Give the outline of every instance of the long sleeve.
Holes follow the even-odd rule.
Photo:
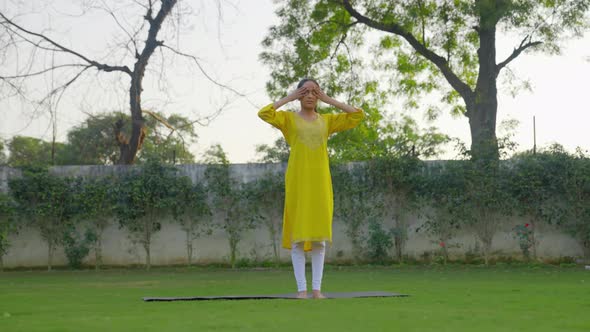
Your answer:
[[[357,112],[347,113],[329,114],[328,119],[328,133],[330,134],[347,130],[355,127],[363,120],[365,116],[364,111],[359,109]]]
[[[273,103],[272,103],[262,108],[258,113],[258,116],[264,121],[279,129],[284,132],[287,126],[287,115],[285,111],[276,111]]]

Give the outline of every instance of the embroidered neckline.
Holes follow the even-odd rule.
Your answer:
[[[316,115],[315,119],[311,120],[308,120],[304,118],[300,115],[298,113],[300,112],[295,112],[294,115],[304,121],[310,123],[312,123],[318,120],[320,116],[319,112],[318,114],[317,112]]]

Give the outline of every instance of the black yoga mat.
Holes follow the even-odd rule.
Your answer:
[[[242,295],[206,296],[184,297],[144,297],[143,300],[147,302],[160,301],[191,301],[214,300],[241,300],[264,299],[297,299],[295,293],[289,293],[287,294],[261,295]],[[396,293],[376,291],[371,291],[367,292],[351,292],[329,293],[322,293],[328,299],[358,298],[381,297],[405,297],[409,295]],[[307,297],[311,298],[313,294],[309,293]]]

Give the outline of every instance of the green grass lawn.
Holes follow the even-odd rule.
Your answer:
[[[143,296],[241,295],[287,293],[295,287],[290,269],[263,270],[232,270],[203,268],[161,268],[146,272],[141,270],[0,272],[0,332],[33,331],[159,331],[438,331],[590,331],[590,272],[579,268],[508,266],[483,267],[471,266],[429,267],[405,266],[381,268],[326,267],[323,289],[327,292],[356,291],[388,291],[409,294],[407,298],[380,298],[325,300],[257,300],[169,302],[142,302]]]

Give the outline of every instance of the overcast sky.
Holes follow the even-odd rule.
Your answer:
[[[271,144],[281,134],[257,117],[258,108],[272,102],[265,93],[265,84],[269,78],[269,70],[257,61],[262,50],[261,41],[271,25],[277,22],[273,0],[234,0],[231,5],[223,5],[221,21],[214,0],[192,7],[193,15],[185,15],[177,37],[168,43],[198,57],[205,70],[218,81],[247,94],[248,98],[241,98],[208,82],[195,66],[183,58],[164,52],[167,63],[162,64],[162,56],[158,53],[150,63],[151,71],[146,74],[143,107],[165,113],[179,113],[191,118],[208,115],[229,101],[222,114],[207,127],[198,127],[199,141],[190,148],[198,157],[211,144],[220,143],[233,163],[243,163],[255,160],[255,145],[263,143]],[[506,119],[515,119],[520,122],[515,139],[523,150],[533,146],[533,128],[532,117],[536,116],[538,146],[545,146],[556,141],[572,151],[577,145],[590,151],[588,128],[590,122],[590,109],[588,102],[590,95],[590,33],[584,38],[566,43],[561,56],[551,56],[523,54],[511,64],[511,70],[532,83],[533,92],[523,91],[514,98],[500,86],[498,123]],[[53,38],[90,57],[115,65],[119,61],[130,66],[133,59],[117,53],[115,58],[107,56],[115,34],[124,37],[113,19],[104,12],[96,11],[78,18],[80,5],[72,6],[70,1],[55,1],[49,6],[36,4],[37,1],[22,3],[20,9],[11,1],[2,2],[0,10],[9,13],[38,11],[16,19],[20,24],[37,31],[49,27]],[[58,140],[64,141],[69,128],[84,121],[87,113],[97,114],[115,110],[128,111],[127,79],[116,74],[92,71],[64,95],[58,110]],[[43,110],[31,121],[32,106],[12,101],[0,101],[0,137],[7,140],[14,135],[26,135],[50,140],[52,132],[47,111]],[[444,116],[434,123],[442,132],[469,142],[469,127],[467,119]],[[505,58],[519,42],[498,36],[498,61]],[[40,91],[52,87],[48,80],[34,86]],[[34,61],[53,61],[49,56]],[[123,11],[143,13],[130,7]],[[2,68],[2,74],[10,73],[10,68]],[[160,71],[163,66],[170,69]]]

